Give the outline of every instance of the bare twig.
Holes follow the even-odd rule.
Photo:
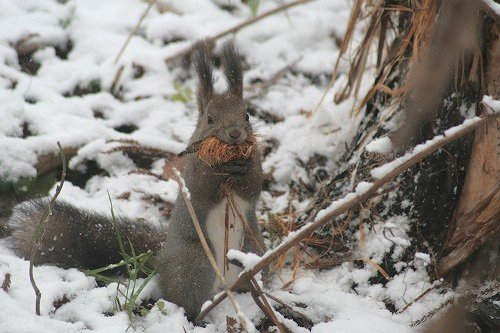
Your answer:
[[[327,269],[338,266],[347,261],[352,260],[352,257],[349,255],[345,255],[341,254],[341,255],[330,258],[322,259],[323,258],[318,258],[310,262],[305,262],[305,267],[308,269]]]
[[[197,152],[200,148],[203,142],[203,140],[199,140],[188,145],[185,150],[184,150],[176,155],[179,157],[181,157],[185,155]]]
[[[278,13],[298,5],[307,3],[314,0],[297,0],[292,2],[284,4],[262,14],[234,26],[215,35],[210,37],[206,37],[205,41],[208,45],[219,39],[227,35],[238,32],[240,30],[250,25],[267,17]],[[194,51],[196,43],[193,44],[178,52],[166,58],[164,61],[168,63],[181,58],[188,55]]]
[[[118,87],[119,82],[124,71],[125,66],[122,64],[119,68],[115,74],[114,78],[109,90],[112,95],[115,95],[116,92]]]
[[[282,306],[290,312],[291,312],[296,316],[300,317],[305,324],[306,328],[309,328],[313,326],[313,323],[311,319],[304,314],[302,312],[298,311],[291,306],[287,304],[283,301],[275,296],[266,292],[264,294],[269,298],[271,299]]]
[[[157,0],[149,0],[149,3],[147,8],[146,8],[136,24],[129,34],[127,39],[120,50],[115,59],[114,62],[116,64],[122,55],[129,43],[133,35],[135,35],[140,27],[143,21]]]
[[[180,173],[177,169],[173,168],[174,174],[178,183],[180,187],[179,191],[179,195],[182,195],[187,207],[193,223],[201,243],[201,244],[210,263],[222,285],[225,290],[225,295],[229,296],[231,303],[237,314],[239,318],[242,329],[247,333],[249,324],[246,318],[239,309],[239,307],[234,295],[230,289],[224,277],[220,271],[218,267],[215,259],[209,247],[200,225],[199,221],[194,210],[194,208],[191,202],[189,192],[187,192],[187,188],[185,187],[185,183]]]
[[[437,287],[437,285],[436,285],[427,289],[421,294],[416,298],[409,303],[405,305],[402,309],[397,312],[397,314],[399,314],[405,311],[410,307],[421,299],[431,291]]]
[[[50,152],[42,155],[38,157],[35,167],[37,172],[37,176],[47,173],[54,170],[61,165],[60,153],[55,153]],[[72,146],[68,147],[64,147],[64,154],[67,159],[69,159],[74,156],[81,147],[82,146]]]
[[[278,329],[280,333],[285,333],[287,332],[285,328],[281,322],[277,317],[273,309],[269,303],[266,297],[255,278],[253,276],[250,282],[250,287],[252,291],[252,295],[255,301],[266,315],[270,318]]]
[[[254,93],[246,97],[246,100],[250,100],[260,96],[270,87],[274,85],[286,75],[302,58],[301,55],[299,58],[292,62],[286,65],[282,68],[276,72],[267,80],[263,82],[257,83],[247,88],[254,91]]]
[[[234,198],[232,194],[229,190],[225,189],[224,188],[225,195],[228,200],[229,208],[231,208],[232,213],[237,215],[240,220],[242,223],[246,232],[250,237],[255,246],[257,246],[261,252],[262,253],[266,252],[266,247],[264,243],[259,239],[256,236],[254,232],[251,228],[247,220],[238,208],[238,205],[235,203]]]
[[[341,58],[347,49],[347,47],[351,40],[354,32],[355,23],[361,13],[362,4],[365,0],[356,0],[356,1],[350,15],[349,21],[347,27],[347,29],[340,47],[339,54],[334,67],[330,81],[327,85],[320,100],[314,110],[315,113],[322,104],[325,98],[329,91],[333,86],[336,79]]]
[[[121,152],[140,155],[155,158],[162,158],[171,159],[175,154],[168,151],[156,148],[151,147],[143,146],[138,143],[125,143],[124,145],[118,146],[102,152],[104,154],[111,154],[117,152]]]
[[[51,209],[62,189],[65,180],[66,174],[66,159],[64,154],[64,150],[59,142],[57,142],[59,149],[60,156],[62,161],[62,170],[61,179],[59,184],[56,188],[56,190],[50,201],[48,205],[44,211],[36,227],[34,241],[30,257],[29,274],[30,281],[33,288],[35,292],[36,297],[36,301],[35,308],[36,315],[40,316],[40,309],[41,293],[37,285],[33,275],[34,265],[35,260],[37,252],[39,246],[45,230],[49,215],[51,214]]]
[[[377,263],[371,259],[365,259],[361,259],[366,263],[369,264],[375,268],[380,274],[384,276],[385,279],[389,281],[392,280],[392,277]]]
[[[305,225],[273,250],[267,252],[257,264],[251,269],[243,273],[230,288],[231,290],[247,283],[253,276],[276,260],[281,255],[310,235],[315,231],[327,224],[335,217],[361,204],[370,198],[381,188],[403,172],[448,143],[452,142],[471,132],[483,124],[491,118],[496,118],[500,114],[494,114],[481,117],[474,121],[470,121],[447,131],[448,135],[441,136],[437,139],[430,140],[419,149],[409,152],[404,156],[393,161],[391,170],[381,176],[363,191],[350,193],[342,199],[333,202],[331,207],[319,212],[314,221]],[[222,293],[207,307],[197,316],[197,322],[205,316],[227,296],[226,293]]]

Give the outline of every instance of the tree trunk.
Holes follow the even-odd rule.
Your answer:
[[[419,21],[415,20],[416,12],[408,16],[402,11],[396,21],[399,25],[395,29],[402,37],[396,37],[373,87],[382,86],[386,89],[378,89],[367,101],[364,116],[354,141],[345,158],[348,169],[330,181],[325,190],[329,197],[336,197],[345,192],[347,180],[351,185],[370,177],[369,171],[373,166],[389,160],[394,156],[381,156],[365,153],[365,147],[372,137],[376,138],[388,135],[395,147],[395,154],[400,154],[408,148],[442,133],[447,129],[461,123],[466,119],[483,112],[479,102],[485,93],[499,99],[500,55],[498,36],[498,27],[494,20],[485,17],[479,9],[478,1],[461,0],[440,2],[429,0],[422,4],[428,12],[421,15],[430,15]],[[377,201],[371,208],[373,215],[385,218],[402,214],[413,220],[411,233],[414,240],[404,259],[411,261],[415,252],[428,252],[435,260],[430,274],[440,278],[465,260],[480,246],[499,232],[500,206],[499,184],[500,146],[499,121],[495,120],[477,131],[447,146],[426,159],[393,181],[389,196]],[[416,48],[408,47],[403,57],[395,60],[389,56],[397,52],[406,38],[410,38],[412,43],[417,44],[416,36],[429,35],[433,36],[429,42],[422,42],[418,51],[426,55],[419,57],[413,57]],[[395,264],[388,257],[383,266],[391,274]],[[390,132],[387,122],[398,123],[398,128]],[[420,23],[424,20],[435,23],[433,27]],[[401,7],[408,4],[396,1]],[[404,91],[398,96],[397,91]],[[319,199],[317,205],[322,207]]]
[[[475,250],[489,240],[498,243],[500,227],[500,120],[496,119],[476,130],[470,161],[467,168],[467,173],[462,193],[457,206],[454,211],[443,248],[443,256],[438,265],[438,275],[443,276],[459,264],[467,260]],[[500,99],[500,52],[499,27],[491,20],[486,23],[485,38],[485,94],[489,95],[496,99]],[[482,279],[500,276],[499,267],[491,267],[491,263],[476,257],[476,262],[481,262],[491,269],[479,270]],[[489,256],[489,251],[483,251],[485,256]],[[479,252],[478,257],[484,257]]]

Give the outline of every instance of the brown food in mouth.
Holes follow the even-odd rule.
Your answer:
[[[226,143],[215,137],[208,138],[202,141],[198,150],[198,158],[210,165],[225,163],[235,159],[248,159],[254,151],[254,146],[256,143],[256,139],[255,135],[249,135],[246,141],[238,145],[231,145]]]

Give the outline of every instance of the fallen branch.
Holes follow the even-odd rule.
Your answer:
[[[265,12],[260,15],[250,19],[210,37],[206,37],[205,40],[206,44],[210,44],[223,37],[230,34],[235,33],[244,28],[250,25],[267,17],[278,13],[298,5],[307,3],[314,0],[298,0],[293,2],[287,3],[277,7],[269,11]],[[164,62],[168,63],[181,58],[190,54],[193,52],[196,46],[196,43],[193,44],[182,50],[166,58],[165,58]]]
[[[441,135],[434,138],[421,145],[416,146],[412,151],[385,165],[391,167],[385,170],[378,168],[377,179],[374,183],[364,183],[362,187],[358,186],[357,190],[348,194],[344,197],[335,201],[328,207],[318,212],[314,221],[305,225],[300,229],[292,233],[278,246],[273,251],[268,251],[254,267],[241,274],[238,280],[229,288],[232,290],[248,283],[253,276],[276,260],[281,255],[310,235],[315,231],[327,224],[335,217],[364,202],[374,195],[381,188],[403,172],[440,148],[449,143],[458,139],[474,130],[491,118],[495,118],[500,115],[497,113],[492,115],[488,115],[467,120],[461,125],[451,128]],[[207,307],[199,314],[196,320],[199,321],[205,316],[227,296],[226,293],[222,293]]]
[[[248,332],[248,327],[252,325],[252,324],[248,322],[246,317],[241,313],[240,308],[235,298],[224,277],[218,267],[215,259],[209,247],[200,225],[200,224],[193,207],[190,198],[190,194],[180,173],[177,169],[173,168],[174,174],[180,187],[179,191],[179,195],[182,195],[187,207],[193,223],[201,243],[201,244],[210,263],[222,285],[225,290],[224,294],[229,296],[231,303],[237,314],[240,320],[240,324],[244,332]]]
[[[34,242],[31,253],[29,263],[29,274],[30,282],[35,292],[36,297],[36,301],[35,308],[36,315],[40,316],[40,309],[41,293],[37,285],[33,274],[34,266],[37,250],[40,245],[41,240],[44,234],[48,218],[51,214],[51,209],[62,189],[65,180],[66,174],[66,159],[64,154],[64,150],[59,142],[57,142],[59,149],[60,156],[62,163],[62,170],[61,179],[59,184],[56,188],[56,190],[43,213],[36,227],[35,233]]]

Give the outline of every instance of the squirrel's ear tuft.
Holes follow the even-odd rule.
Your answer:
[[[197,42],[195,46],[195,50],[193,54],[193,62],[198,78],[198,86],[197,97],[198,105],[200,113],[203,113],[209,100],[213,97],[214,90],[213,87],[213,74],[212,67],[208,53],[207,46],[205,41],[202,40]]]
[[[240,59],[239,58],[239,54],[233,42],[224,42],[222,46],[222,62],[223,72],[227,80],[229,87],[229,91],[242,99],[243,85],[243,77]]]

